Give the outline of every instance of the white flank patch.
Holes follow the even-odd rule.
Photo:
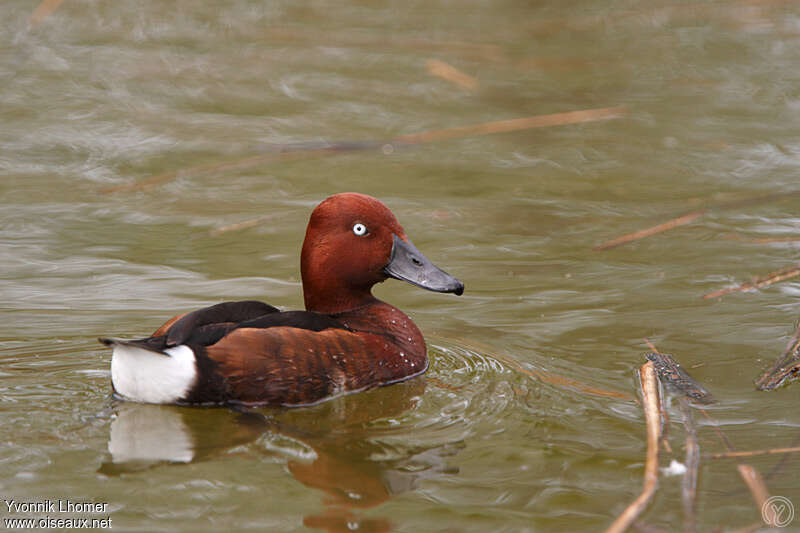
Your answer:
[[[194,447],[191,434],[177,408],[135,404],[124,404],[119,407],[116,417],[112,420],[108,448],[114,463],[122,463],[134,461],[161,461],[190,462],[194,456]]]
[[[173,403],[185,397],[196,380],[197,372],[194,353],[188,346],[182,345],[164,350],[169,356],[134,347],[116,344],[113,348],[111,367],[112,382],[117,393],[127,399],[147,403]]]

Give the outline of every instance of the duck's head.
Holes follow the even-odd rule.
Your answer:
[[[343,193],[329,197],[315,208],[310,218],[301,254],[301,270],[306,310],[332,314],[353,309],[371,301],[371,286],[390,277],[402,280],[432,291],[462,294],[464,287],[462,283],[433,264],[410,241],[394,215],[383,203],[373,197],[356,193]]]

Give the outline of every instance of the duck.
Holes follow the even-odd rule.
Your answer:
[[[435,265],[415,247],[390,209],[375,197],[353,192],[336,194],[325,199],[311,213],[301,251],[300,266],[305,309],[284,311],[257,300],[224,302],[172,317],[147,338],[130,340],[102,337],[97,340],[112,349],[111,368],[112,395],[119,400],[156,404],[201,405],[308,406],[340,395],[401,382],[426,373],[429,363],[424,337],[410,317],[395,307],[372,296],[372,287],[392,277],[430,291],[462,295],[465,284]]]

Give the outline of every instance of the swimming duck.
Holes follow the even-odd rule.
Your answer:
[[[301,252],[301,274],[306,311],[283,311],[260,301],[225,302],[171,318],[148,338],[136,340],[98,339],[113,350],[111,368],[113,392],[123,399],[147,403],[279,405],[294,406],[313,404],[333,396],[403,381],[426,372],[429,363],[422,333],[405,313],[373,296],[371,288],[391,277],[436,292],[463,294],[464,284],[434,265],[411,243],[393,213],[377,199],[359,193],[342,193],[327,198],[312,211]]]

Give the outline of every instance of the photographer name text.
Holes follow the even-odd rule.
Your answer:
[[[75,501],[67,499],[47,499],[36,501],[18,501],[11,499],[3,499],[9,514],[45,514],[49,516],[41,517],[12,517],[4,518],[3,525],[8,529],[25,528],[94,528],[109,529],[113,526],[111,516],[101,517],[55,517],[50,515],[59,513],[82,514],[96,514],[108,512],[108,502]]]

